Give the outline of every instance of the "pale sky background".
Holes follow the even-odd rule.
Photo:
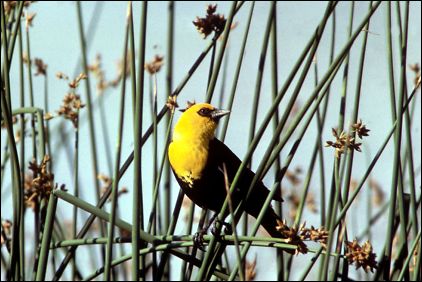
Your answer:
[[[48,85],[50,110],[59,109],[68,85],[54,77],[59,71],[73,77],[80,53],[76,6],[74,2],[41,2],[31,5],[29,11],[37,14],[30,32],[31,58],[41,58],[48,66],[49,81]],[[386,2],[375,13],[370,23],[359,116],[371,131],[363,146],[363,152],[355,154],[353,177],[359,180],[392,127],[390,110],[386,40]],[[226,144],[242,159],[248,147],[249,121],[256,79],[256,74],[270,2],[257,2],[255,8],[248,43],[226,140]],[[282,2],[277,5],[279,76],[279,88],[283,85],[287,76],[324,13],[327,2]],[[116,72],[116,63],[122,56],[127,2],[107,2],[102,4],[101,13],[97,13],[98,25],[95,35],[86,35],[90,43],[88,57],[90,63],[94,62],[96,54],[100,54],[107,79],[114,79]],[[193,1],[175,3],[174,71],[173,84],[175,88],[199,55],[209,43],[211,36],[204,41],[192,23],[196,16],[204,16],[206,4],[215,2]],[[166,64],[167,36],[167,2],[152,2],[148,9],[146,61],[150,61],[156,53],[163,55]],[[87,122],[81,122],[80,147],[80,188],[83,199],[95,205],[88,126]],[[224,105],[227,105],[227,96],[230,91],[250,6],[248,1],[235,17],[238,27],[230,33],[228,65]],[[408,63],[421,63],[421,2],[411,2],[409,20]],[[199,102],[205,99],[209,62],[208,56],[182,91],[178,99],[179,105],[185,106],[186,101],[195,100]],[[120,88],[106,92],[104,103],[107,115],[106,121],[113,158],[117,138],[118,114]],[[323,133],[323,140],[332,140],[331,128],[337,126],[339,99],[342,92],[342,68],[333,83],[326,123]],[[362,39],[362,33],[351,51],[346,116],[346,126],[350,125]],[[383,188],[387,200],[389,195],[393,158],[393,141],[389,145],[371,175]],[[274,252],[252,247],[248,259],[258,258],[257,279],[275,279],[276,264]],[[305,178],[316,134],[316,123],[312,122],[290,168],[301,167]],[[416,179],[417,195],[420,195],[421,115],[421,101],[418,93],[413,132],[415,167],[419,172]],[[347,39],[350,3],[340,2],[336,9],[337,24],[336,43],[336,53],[341,50]],[[62,153],[54,159],[56,182],[63,183],[72,192],[72,156]],[[144,148],[144,186],[145,212],[149,215],[152,184],[152,143],[148,142]],[[257,127],[271,104],[270,50],[269,49],[262,88]],[[127,95],[122,164],[133,149],[132,112],[129,85]],[[133,169],[132,165],[121,181],[121,186],[128,186],[129,193],[119,198],[122,218],[131,222]],[[358,220],[366,216],[366,202],[363,195],[361,200],[352,207],[356,212],[350,213],[350,239],[358,235],[366,226],[366,220],[362,223]],[[317,55],[320,79],[327,69],[331,34],[331,20],[328,21]],[[95,116],[100,172],[109,174],[99,112],[95,111]],[[35,106],[43,107],[44,79],[39,76],[34,78]],[[18,105],[19,92],[17,60],[15,56],[11,79],[14,107]],[[159,110],[166,99],[165,68],[157,74],[158,84]],[[379,231],[380,240],[373,239],[374,250],[379,254],[383,246],[386,219],[378,221],[374,229]],[[256,169],[271,137],[269,129],[254,155],[252,168]],[[2,219],[12,217],[10,193],[2,189]],[[314,85],[313,71],[309,73],[298,100],[304,102],[311,93]],[[356,2],[354,28],[359,24],[368,11],[368,2]],[[94,11],[96,2],[82,3],[83,16],[86,29]],[[324,149],[327,188],[331,180],[332,149]],[[398,86],[399,66],[396,21],[395,16],[393,21],[396,82]],[[140,15],[140,3],[134,1],[135,38],[138,43]],[[309,225],[320,226],[319,214],[312,214],[306,208],[303,218]],[[65,218],[69,218],[71,207],[60,200],[58,212]],[[232,4],[228,2],[218,2],[217,12],[227,15]],[[295,257],[298,269],[309,262],[311,255]],[[311,191],[319,196],[319,180],[317,176],[312,179]],[[149,99],[146,104],[144,129],[150,125]],[[79,262],[84,275],[90,274],[82,266],[89,257],[79,254]],[[174,204],[179,189],[175,181],[172,186],[172,203]],[[220,78],[214,96],[213,104],[219,105]],[[173,259],[173,268],[175,272],[173,279],[178,279],[179,260]],[[62,119],[58,118],[50,121],[51,129],[57,129]],[[270,187],[273,180],[273,174],[269,173],[264,182]],[[183,223],[179,224],[175,234],[185,234]],[[78,91],[85,102],[85,89],[82,83]],[[91,77],[92,93],[95,98],[95,79]],[[160,126],[160,143],[164,138],[164,127]],[[409,86],[413,80],[413,73],[408,71]],[[9,173],[7,169],[5,187],[9,187]],[[63,140],[56,138],[52,140],[52,147]],[[69,146],[73,145],[73,135],[69,133]],[[295,86],[294,81],[287,94],[291,94]],[[299,272],[291,274],[291,279],[296,279]],[[2,131],[2,149],[6,134]],[[287,99],[282,103],[281,110],[287,105]],[[282,156],[292,147],[288,144]],[[81,248],[80,254],[84,253],[89,248]],[[87,112],[85,108],[82,112],[82,120]],[[28,210],[27,214],[30,218],[32,212]],[[287,194],[290,185],[286,184]]]

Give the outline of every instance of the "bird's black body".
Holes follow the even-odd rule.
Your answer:
[[[174,173],[177,180],[186,195],[198,206],[218,212],[220,211],[227,196],[227,192],[224,177],[224,165],[226,170],[229,186],[234,178],[241,164],[241,160],[222,142],[215,138],[209,141],[209,152],[207,162],[200,179],[193,180],[193,183],[187,183],[180,178]],[[245,205],[245,211],[256,218],[261,210],[268,195],[269,191],[260,180],[254,187],[248,200]],[[250,169],[245,168],[231,197],[234,208],[245,197],[249,187],[255,175]],[[275,213],[271,207],[269,207],[261,223],[263,226],[272,237],[280,237],[280,233],[274,228],[277,226],[279,218]],[[272,198],[278,201],[282,201],[281,196],[277,194]]]

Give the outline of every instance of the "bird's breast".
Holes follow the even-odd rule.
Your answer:
[[[179,179],[188,184],[189,187],[192,188],[195,181],[201,178],[202,176],[208,160],[208,145],[200,142],[180,142],[172,141],[169,146],[169,150],[168,154],[170,163],[175,173]]]

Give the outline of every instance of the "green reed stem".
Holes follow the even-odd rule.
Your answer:
[[[272,96],[273,102],[277,96],[277,92],[279,88],[278,79],[278,58],[277,35],[277,5],[273,11],[273,20],[271,32],[271,58],[272,88]],[[280,282],[284,277],[284,259],[282,250],[277,250],[277,278]],[[278,157],[275,164],[275,170],[274,177],[276,178],[280,170],[281,172],[281,157]],[[278,124],[280,114],[278,108],[274,114],[273,126],[275,132]],[[283,218],[283,213],[282,204],[278,203],[275,208],[276,212],[280,218]],[[276,189],[282,193],[281,184]]]
[[[173,86],[173,59],[175,36],[175,1],[169,1],[168,8],[168,20],[167,43],[167,56],[166,79],[166,95],[169,99]],[[170,166],[167,160],[164,167],[164,192],[163,190],[164,198],[164,232],[167,232],[169,230],[171,209],[171,175]],[[165,278],[171,280],[171,265],[170,263],[166,265],[165,274]],[[166,127],[171,129],[172,123],[172,118],[167,113],[166,118]],[[169,136],[165,143],[170,142],[170,136]]]
[[[119,121],[119,125],[117,134],[116,151],[113,179],[114,179],[113,183],[111,199],[111,209],[109,222],[110,222],[108,233],[108,239],[106,249],[106,255],[104,269],[105,269],[104,276],[104,281],[110,281],[111,277],[111,264],[113,256],[113,250],[114,228],[116,217],[118,194],[119,177],[119,172],[121,156],[122,142],[123,138],[124,118],[125,107],[126,85],[126,71],[123,71],[122,76],[122,83],[120,99]],[[129,16],[126,23],[126,29],[124,41],[123,62],[123,70],[127,70],[128,43],[128,39],[130,30],[129,23]],[[128,14],[131,13],[132,4],[128,3]]]
[[[222,63],[228,40],[230,32],[230,27],[231,27],[236,10],[237,1],[233,1],[229,14],[227,18],[223,34],[222,35],[222,40],[221,44],[215,65],[213,68],[213,72],[212,75],[207,91],[206,100],[208,103],[211,102],[214,91]],[[215,39],[217,39],[218,35],[217,34]]]
[[[144,258],[140,261],[138,256],[141,245],[139,238],[140,231],[144,229],[143,201],[142,182],[142,146],[141,142],[142,136],[143,107],[144,91],[144,72],[146,41],[147,10],[148,6],[147,1],[142,2],[139,54],[139,61],[138,65],[139,69],[137,86],[138,85],[136,96],[135,115],[134,144],[134,181],[133,202],[132,200],[133,208],[132,215],[133,219],[132,242],[132,255],[133,259],[132,264],[132,280],[138,280],[140,276],[140,267],[145,270],[145,262]]]
[[[90,86],[90,75],[88,69],[87,48],[86,39],[84,31],[84,26],[81,8],[81,2],[77,0],[76,6],[78,25],[80,45],[82,56],[82,60],[83,70],[86,76],[85,83],[85,93],[87,113],[88,117],[90,146],[92,162],[93,176],[94,185],[96,194],[96,199],[98,203],[100,196],[100,187],[98,177],[98,162],[97,145],[95,129],[94,120],[94,114],[92,104],[92,98]],[[105,227],[100,221],[100,233],[102,237],[106,234]],[[102,246],[101,252],[103,259],[105,255],[105,250]]]
[[[406,68],[407,42],[409,9],[409,3],[406,2],[404,31],[401,40],[401,59],[400,84],[398,101],[397,106],[397,123],[395,135],[395,146],[391,189],[390,196],[390,205],[386,237],[386,241],[387,243],[383,258],[386,264],[384,270],[383,277],[386,281],[389,279],[391,263],[391,258],[393,239],[394,235],[393,233],[395,212],[396,210],[397,188],[399,188],[399,178],[401,146],[403,119],[403,104],[405,92]]]
[[[7,132],[7,139],[10,152],[12,188],[12,206],[13,210],[12,241],[8,267],[7,280],[18,280],[25,278],[20,276],[22,272],[19,256],[21,252],[20,247],[19,238],[21,238],[20,229],[23,207],[23,188],[20,173],[20,167],[15,138],[12,121],[12,115],[11,111],[12,107],[11,102],[10,76],[9,61],[7,52],[7,48],[3,48],[3,74],[1,83],[2,87],[1,94],[1,110]],[[3,42],[7,47],[5,19],[4,2],[1,2],[1,34]]]
[[[36,281],[45,281],[45,276],[47,269],[47,264],[49,252],[49,247],[51,242],[53,229],[54,220],[56,212],[57,202],[58,200],[54,193],[50,193],[50,195],[48,203],[46,219],[42,237],[41,247],[36,278]]]
[[[238,83],[244,57],[246,44],[248,39],[249,31],[252,19],[252,17],[255,5],[255,1],[252,1],[250,11],[248,17],[247,24],[245,30],[241,48],[239,54],[239,56],[235,73],[232,86],[228,105],[226,108],[231,111],[233,107],[233,105]],[[230,119],[226,118],[222,127],[221,135],[220,140],[224,141],[227,131]]]

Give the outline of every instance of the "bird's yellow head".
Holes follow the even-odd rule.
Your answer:
[[[220,110],[211,105],[207,103],[198,103],[200,104],[195,104],[185,110],[178,121],[175,127],[173,135],[173,140],[177,140],[181,139],[190,138],[194,139],[197,138],[203,139],[210,140],[214,138],[215,132],[219,119],[227,114],[231,111],[224,110]]]

